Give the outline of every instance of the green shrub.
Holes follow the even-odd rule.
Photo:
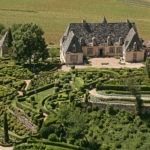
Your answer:
[[[49,140],[54,142],[58,142],[59,140],[59,139],[56,134],[52,133],[54,134],[50,134],[48,137]]]

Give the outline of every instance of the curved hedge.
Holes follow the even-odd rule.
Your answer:
[[[98,85],[97,90],[111,90],[124,91],[129,91],[129,90],[128,86],[124,85],[113,85],[107,84],[103,84],[99,86]],[[150,86],[146,85],[140,85],[142,86],[137,86],[141,88],[141,91],[150,91]]]
[[[53,142],[46,140],[30,140],[29,138],[28,143],[39,143],[43,144],[48,145],[60,146],[61,147],[70,149],[75,150],[84,150],[84,149],[78,146],[73,145],[65,143],[57,142]]]
[[[53,82],[52,84],[47,85],[33,90],[29,91],[26,92],[26,95],[30,96],[34,94],[35,94],[35,90],[37,94],[38,93],[48,89],[54,87],[54,86]]]

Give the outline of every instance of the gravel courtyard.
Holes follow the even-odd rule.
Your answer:
[[[144,66],[144,64],[140,63],[133,63],[119,64],[120,60],[115,58],[110,58],[106,57],[108,58],[91,58],[89,61],[91,65],[92,66],[80,65],[76,65],[75,68],[87,68],[91,67],[98,68],[121,68],[125,67],[130,68],[139,68]],[[69,71],[70,69],[70,67],[65,65],[63,65],[61,69],[61,70],[65,71]]]

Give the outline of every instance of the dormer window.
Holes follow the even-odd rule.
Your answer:
[[[76,51],[76,45],[74,43],[72,46],[72,52],[75,53]]]

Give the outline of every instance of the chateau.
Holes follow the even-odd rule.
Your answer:
[[[128,19],[126,22],[112,23],[108,23],[105,17],[101,23],[87,23],[84,19],[82,23],[70,23],[68,27],[60,41],[60,60],[65,63],[68,64],[82,64],[84,60],[84,56],[97,57],[104,57],[121,56],[123,61],[128,62],[137,62],[144,61],[147,56],[150,56],[150,42],[148,41],[144,41],[140,38],[139,37],[136,27],[135,23],[131,23]]]

